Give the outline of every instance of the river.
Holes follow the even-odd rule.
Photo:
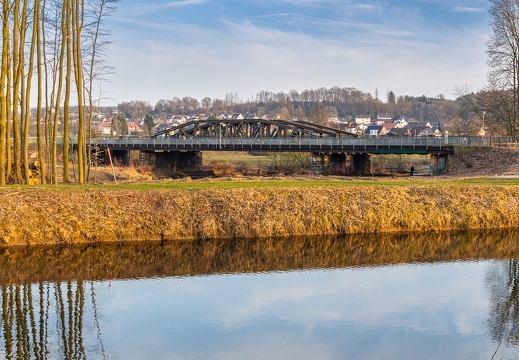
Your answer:
[[[519,273],[518,230],[501,231],[328,237],[304,237],[288,239],[235,239],[171,242],[110,243],[102,244],[0,248],[0,290],[2,294],[0,325],[0,358],[11,359],[396,359],[483,359],[517,358],[519,352]]]

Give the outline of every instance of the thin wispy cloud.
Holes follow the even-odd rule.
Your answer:
[[[458,6],[454,8],[454,12],[465,13],[483,13],[487,10],[482,8],[468,7],[464,7]]]
[[[388,27],[387,24],[357,21],[347,19],[341,20],[315,17],[294,13],[280,13],[276,14],[272,14],[259,16],[256,18],[278,17],[296,19],[296,23],[317,29],[332,36],[340,36],[339,30],[344,29],[352,29],[356,31],[361,31],[365,33],[373,33],[373,34],[402,37],[411,37],[415,36],[411,30],[405,29]]]
[[[162,6],[162,8],[170,8],[181,7],[185,6],[196,5],[200,4],[205,3],[212,0],[182,0],[178,1],[173,1],[169,3]]]
[[[181,8],[196,5],[200,5],[211,1],[213,0],[180,0],[178,1],[171,1],[167,3],[163,4],[152,3],[140,4],[135,7],[137,14],[141,15],[154,13],[170,9],[177,8]]]

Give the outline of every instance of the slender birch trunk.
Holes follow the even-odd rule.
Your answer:
[[[9,0],[2,0],[2,50],[1,69],[0,78],[0,185],[6,185],[6,168],[5,164],[6,160],[6,134],[7,112],[8,105],[6,99],[6,79],[9,73],[8,68],[8,63],[7,59],[9,55],[8,45],[9,45]]]
[[[75,74],[76,89],[77,91],[79,124],[77,145],[78,163],[78,181],[80,185],[86,182],[86,145],[84,103],[83,94],[84,90],[83,71],[81,53],[81,32],[83,27],[84,11],[84,0],[72,0],[74,6],[72,7],[73,13],[72,20],[73,42],[73,54]]]
[[[65,36],[66,40],[64,45],[66,49],[65,51],[66,63],[65,88],[63,111],[63,129],[62,133],[63,153],[63,182],[67,184],[69,183],[69,148],[68,143],[69,133],[70,111],[69,106],[70,108],[71,79],[72,67],[72,34],[70,21],[71,17],[71,0],[65,0],[64,4],[65,20],[63,34]]]
[[[14,148],[13,151],[14,175],[13,173],[14,182],[19,182],[21,178],[20,167],[21,163],[20,144],[19,119],[19,92],[22,73],[21,69],[24,64],[20,64],[21,60],[21,57],[19,53],[19,46],[20,36],[19,32],[20,24],[19,20],[20,4],[20,0],[14,0],[13,17],[13,30],[12,41],[13,47],[12,54],[13,76],[12,101],[12,118],[13,144]]]
[[[44,22],[40,20],[40,0],[35,0],[34,14],[34,22],[36,24],[36,34],[32,37],[36,37],[36,43],[37,71],[38,81],[36,119],[38,157],[40,176],[40,184],[46,184],[45,167],[45,159],[43,147],[42,128],[42,122],[41,124],[42,115],[43,82],[42,61],[42,55],[41,30],[44,26]]]

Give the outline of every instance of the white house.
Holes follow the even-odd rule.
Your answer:
[[[369,115],[358,115],[356,116],[355,117],[355,123],[358,124],[363,124],[367,125],[371,124],[371,116]]]

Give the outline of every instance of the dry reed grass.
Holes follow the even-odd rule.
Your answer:
[[[273,237],[320,234],[346,234],[519,227],[519,187],[511,186],[385,186],[250,188],[219,190],[195,190],[87,191],[83,193],[62,191],[12,193],[8,190],[0,191],[0,238],[5,245],[106,241],[119,240],[199,239],[235,237]]]

